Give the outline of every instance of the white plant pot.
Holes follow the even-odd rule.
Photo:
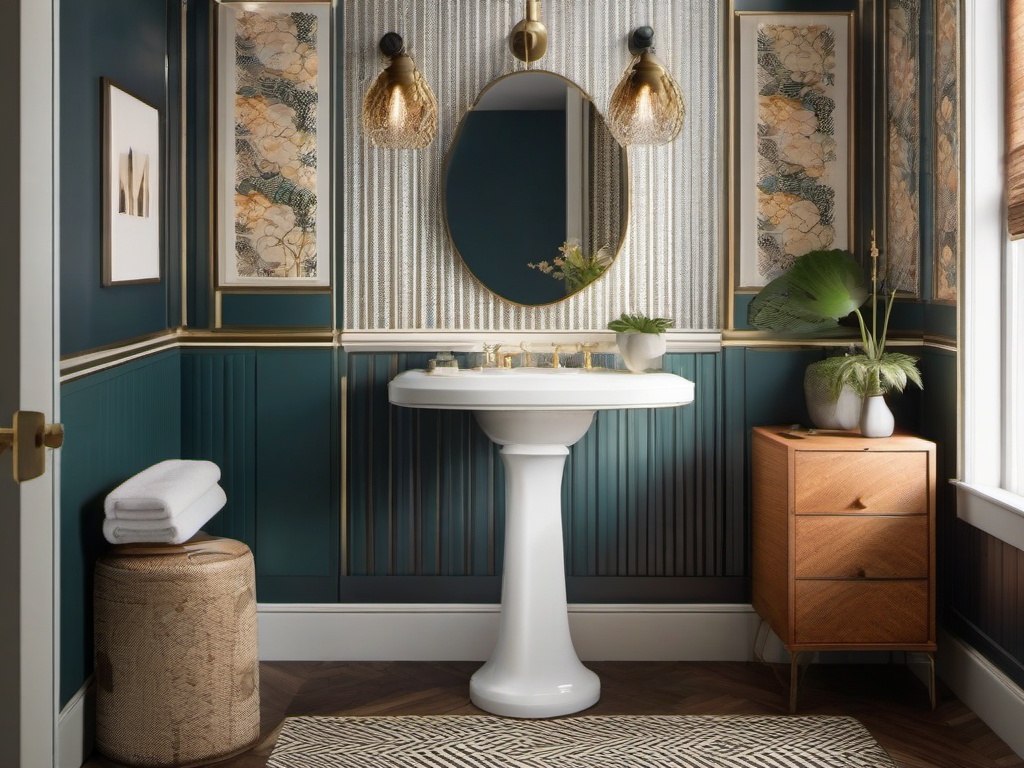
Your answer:
[[[860,430],[863,437],[878,438],[892,436],[894,429],[894,417],[887,405],[882,395],[865,397],[863,404],[860,421]]]
[[[652,369],[660,370],[662,366],[662,357],[666,349],[666,340],[662,334],[644,333],[625,333],[621,332],[616,334],[616,342],[626,367],[632,372],[641,373]]]
[[[819,361],[808,366],[805,372],[804,381],[805,400],[810,418],[814,426],[821,429],[853,430],[859,425],[862,411],[862,399],[850,386],[844,386],[838,398],[832,396],[832,381],[822,373],[825,361]]]

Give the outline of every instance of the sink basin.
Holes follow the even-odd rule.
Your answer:
[[[466,369],[465,370],[443,375],[416,370],[402,373],[391,382],[389,391],[392,404],[414,407],[446,409],[489,410],[596,410],[622,408],[678,406],[693,401],[693,383],[673,374],[665,373],[635,374],[627,371],[572,368]]]
[[[506,526],[501,615],[497,642],[489,660],[471,677],[470,698],[480,708],[498,715],[531,718],[555,717],[587,709],[600,698],[600,680],[578,660],[569,631],[566,601],[561,512],[562,473],[569,446],[583,438],[597,410],[629,408],[668,408],[693,402],[694,383],[670,373],[635,373],[607,370],[518,368],[465,370],[442,375],[414,369],[400,374],[389,383],[389,399],[395,405],[419,408],[472,410],[483,431],[495,442],[503,446],[500,453],[506,469]]]

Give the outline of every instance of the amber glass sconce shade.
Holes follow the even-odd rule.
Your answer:
[[[428,83],[405,50],[401,36],[390,31],[380,41],[380,51],[391,60],[389,66],[379,75],[364,98],[362,116],[364,131],[373,145],[384,148],[407,149],[422,149],[434,139],[438,123],[438,111],[436,99]]]
[[[610,129],[621,145],[661,145],[672,141],[680,132],[685,114],[685,102],[678,85],[658,58],[653,53],[653,28],[641,26],[631,34],[630,48],[636,55],[612,95],[609,110]]]

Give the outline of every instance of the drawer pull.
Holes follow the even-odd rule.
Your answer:
[[[866,578],[866,570],[862,567],[856,569],[855,576],[857,578]]]
[[[863,510],[868,508],[868,505],[864,502],[862,497],[859,496],[852,502],[851,507],[855,509]]]

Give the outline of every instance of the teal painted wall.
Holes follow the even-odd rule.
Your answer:
[[[293,349],[187,350],[182,353],[182,457],[215,461],[221,468],[229,503],[208,528],[209,532],[245,541],[255,554],[258,598],[261,602],[335,602],[338,598],[340,542],[339,372],[334,348]]]
[[[60,130],[60,210],[61,354],[76,353],[167,328],[180,313],[179,259],[167,255],[180,253],[180,210],[178,196],[168,192],[179,187],[178,143],[173,139],[180,134],[179,111],[173,96],[179,88],[179,5],[169,0],[96,0],[89,2],[68,2],[60,4],[60,107],[63,117]],[[105,76],[160,110],[165,154],[162,218],[164,232],[163,279],[160,283],[102,287],[102,91],[100,78]]]
[[[222,299],[222,327],[255,328],[261,327],[278,328],[330,328],[334,325],[331,310],[332,298],[329,293],[313,295],[303,294],[223,294]]]
[[[63,707],[92,672],[92,587],[95,559],[108,547],[102,536],[103,500],[108,492],[133,474],[158,461],[179,456],[181,441],[181,391],[180,354],[175,351],[133,362],[62,385],[61,412],[67,438],[61,452],[60,574],[60,700]]]

